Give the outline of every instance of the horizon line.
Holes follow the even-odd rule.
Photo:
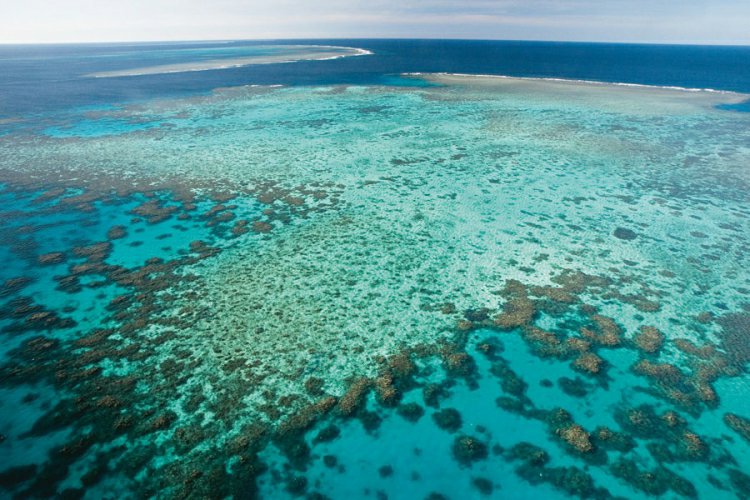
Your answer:
[[[630,41],[614,40],[610,41],[594,40],[570,40],[536,39],[490,38],[438,37],[408,37],[314,37],[300,38],[296,37],[256,38],[240,38],[224,39],[216,38],[194,39],[163,39],[141,40],[91,40],[69,41],[0,41],[0,46],[89,45],[103,45],[107,44],[118,45],[135,44],[224,43],[275,41],[341,40],[379,40],[386,41],[411,40],[450,41],[505,42],[591,44],[680,46],[740,47],[750,47],[750,40],[730,43],[725,42],[695,41]]]

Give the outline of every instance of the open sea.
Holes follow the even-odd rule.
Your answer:
[[[323,40],[0,46],[0,498],[157,498],[462,499],[650,498],[747,499],[750,490],[750,47],[686,46],[491,41]]]

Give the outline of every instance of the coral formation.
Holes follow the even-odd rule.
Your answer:
[[[544,113],[550,123],[541,134],[522,117],[537,105],[487,113],[477,102],[496,102],[484,92],[465,97],[462,90],[355,89],[349,99],[373,99],[373,93],[410,101],[398,111],[464,106],[476,129],[457,114],[451,128],[431,131],[430,159],[405,146],[426,139],[373,111],[383,125],[370,137],[403,149],[392,163],[393,149],[381,157],[351,158],[352,152],[371,149],[327,141],[347,129],[381,124],[352,122],[339,130],[334,121],[266,120],[253,130],[274,145],[295,143],[278,139],[297,125],[322,141],[281,167],[261,142],[234,150],[257,151],[230,166],[220,160],[176,165],[166,127],[108,138],[37,138],[21,145],[61,166],[41,186],[31,156],[17,160],[2,152],[1,179],[14,185],[11,197],[19,208],[2,213],[4,249],[20,264],[2,276],[0,319],[9,346],[0,374],[2,388],[24,394],[25,411],[40,416],[19,434],[9,433],[2,446],[49,441],[49,454],[36,465],[0,471],[0,483],[13,497],[95,495],[110,487],[115,469],[133,496],[198,497],[262,496],[257,489],[277,487],[313,499],[331,491],[322,479],[352,469],[349,456],[331,455],[358,440],[367,457],[377,457],[380,449],[364,449],[394,430],[422,432],[425,428],[453,445],[450,452],[461,469],[489,457],[516,461],[517,474],[531,484],[550,484],[561,492],[582,497],[607,497],[597,482],[611,473],[631,493],[696,495],[692,484],[669,469],[674,463],[701,471],[710,466],[717,477],[705,490],[747,492],[750,481],[741,470],[744,441],[721,442],[709,428],[694,424],[704,410],[719,407],[725,424],[748,440],[747,421],[718,399],[727,377],[740,377],[747,371],[747,312],[737,303],[748,293],[741,269],[724,261],[742,259],[741,223],[748,213],[725,196],[721,204],[701,202],[700,211],[686,200],[729,194],[722,181],[700,173],[701,197],[686,183],[666,199],[656,196],[659,175],[636,174],[629,168],[626,180],[615,161],[598,177],[585,157],[593,152],[572,150],[545,158],[546,149],[514,147],[506,132],[520,127],[526,138],[585,140],[591,131],[576,127],[583,114]],[[210,124],[212,117],[264,104],[264,99],[196,103],[195,123]],[[523,430],[545,445],[567,450],[565,466],[529,442],[513,445],[512,436],[497,431],[508,422],[529,422]],[[122,154],[137,143],[162,152],[149,173],[142,157],[126,159],[137,172],[121,179]],[[286,90],[303,109],[310,100],[328,106],[347,89]],[[646,120],[627,118],[634,128],[606,145],[609,152],[625,151],[642,142],[637,130]],[[424,470],[394,472],[385,460],[363,465],[383,485]],[[41,214],[76,220],[60,238],[44,226]],[[500,482],[488,477],[466,477],[480,494],[497,495]],[[352,166],[330,179],[318,158],[318,151],[339,155],[332,164]],[[179,124],[199,146],[212,129]],[[691,236],[688,241],[643,222],[650,217]],[[479,133],[469,148],[453,141],[456,130]],[[540,182],[564,171],[578,181],[556,177],[555,196]],[[616,112],[601,116],[603,131],[619,125]],[[655,157],[663,149],[679,157],[669,140],[647,151]],[[580,180],[595,176],[597,190],[581,193]],[[693,115],[692,133],[713,128]],[[460,405],[475,398],[487,416]],[[99,158],[100,173],[83,165],[87,159]],[[183,174],[164,177],[161,162]],[[432,422],[452,433],[471,432],[473,436],[435,432]],[[218,158],[210,148],[195,147],[205,157]],[[644,197],[628,186],[653,187]],[[381,493],[361,474],[372,496]],[[489,135],[502,138],[488,146],[482,143]],[[531,184],[516,196],[517,181]],[[32,209],[23,206],[23,196],[35,200]],[[571,410],[548,410],[552,401]],[[286,107],[273,105],[274,114],[284,115]],[[242,144],[230,133],[225,144]],[[398,203],[419,198],[418,207]],[[0,135],[0,152],[10,140]]]
[[[412,402],[410,403],[401,404],[397,409],[398,414],[408,421],[411,422],[415,422],[419,421],[424,414],[424,410],[418,403]]]
[[[446,431],[453,433],[457,432],[462,427],[462,421],[460,413],[455,408],[445,408],[433,413],[432,417],[437,426]]]
[[[748,419],[732,413],[726,413],[723,418],[724,422],[733,430],[749,443],[750,443],[750,419]]]
[[[454,439],[452,450],[454,458],[462,465],[469,466],[473,464],[474,462],[486,459],[488,455],[488,450],[487,445],[478,439],[478,438],[466,435],[460,435]]]
[[[641,326],[638,333],[634,338],[635,343],[640,350],[648,354],[655,354],[662,348],[665,338],[664,334],[655,328],[650,326]]]
[[[589,433],[584,430],[579,424],[572,424],[557,429],[556,432],[560,438],[577,451],[581,453],[586,453],[593,450],[593,446],[590,439]]]

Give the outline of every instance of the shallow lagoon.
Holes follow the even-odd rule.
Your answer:
[[[2,339],[0,447],[10,458],[0,480],[8,495],[119,496],[124,489],[136,496],[298,496],[419,498],[504,497],[698,496],[704,498],[745,498],[750,487],[750,409],[746,403],[750,277],[747,203],[750,115],[716,107],[747,100],[739,94],[471,76],[411,75],[421,86],[244,87],[218,90],[209,95],[82,110],[14,128],[0,139],[3,241]]]

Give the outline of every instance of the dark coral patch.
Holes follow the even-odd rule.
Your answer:
[[[616,238],[624,240],[632,240],[636,239],[638,235],[633,230],[621,227],[619,227],[614,230],[613,234]]]
[[[462,425],[462,419],[460,414],[455,408],[445,408],[432,414],[432,417],[437,426],[442,429],[452,433],[458,431]]]
[[[424,409],[418,403],[412,402],[410,403],[401,404],[397,409],[398,414],[405,419],[410,422],[416,422],[421,419],[424,414]]]
[[[730,482],[740,498],[746,498],[750,497],[750,476],[743,472],[739,470],[735,469],[730,469],[729,474]]]
[[[744,313],[731,313],[720,317],[716,320],[723,329],[720,335],[722,348],[726,353],[728,358],[734,366],[743,371],[746,365],[750,362],[750,314]]]
[[[671,490],[684,497],[694,498],[698,495],[695,487],[690,482],[674,473],[665,467],[659,466],[655,469],[645,470],[640,469],[635,461],[622,458],[611,465],[610,470],[615,476],[621,478],[637,489],[649,495],[663,495]]]
[[[39,264],[44,265],[51,265],[63,263],[65,260],[65,254],[62,252],[53,252],[45,254],[39,256],[38,259]]]
[[[257,233],[268,233],[272,231],[273,227],[272,225],[266,222],[262,221],[254,221],[252,224],[252,229]]]
[[[508,452],[509,458],[513,460],[520,460],[535,466],[544,466],[550,459],[548,454],[546,451],[539,447],[527,442],[522,442],[513,446]]]
[[[634,338],[636,346],[642,351],[648,354],[655,354],[661,349],[665,339],[664,334],[654,327],[648,326],[642,326]]]
[[[112,240],[120,239],[125,237],[127,235],[125,226],[120,225],[116,225],[109,229],[107,233],[107,239],[111,241]]]
[[[477,438],[466,435],[462,435],[455,438],[452,449],[454,458],[462,465],[469,466],[478,461],[485,460],[488,455],[488,446]]]
[[[566,377],[562,377],[558,380],[558,384],[563,391],[567,394],[572,396],[581,398],[586,396],[589,390],[586,382],[581,379],[577,377],[573,379]]]
[[[169,218],[177,210],[177,206],[168,206],[159,200],[149,200],[136,207],[131,210],[131,213],[137,215],[146,219],[149,224],[155,224],[163,221]]]
[[[392,466],[388,465],[387,465],[380,467],[378,470],[380,477],[385,478],[392,476],[394,471]]]
[[[332,424],[320,430],[316,436],[313,441],[315,443],[332,441],[339,437],[340,433],[340,428]]]
[[[363,377],[353,381],[348,390],[341,398],[338,403],[337,408],[338,412],[343,416],[351,416],[357,412],[365,402],[365,398],[372,387],[372,383],[370,379]]]
[[[750,419],[731,413],[726,413],[723,418],[724,422],[733,430],[749,443],[750,443]]]
[[[491,496],[494,490],[494,485],[491,480],[484,478],[478,477],[472,479],[472,484],[477,490],[481,494],[485,496]]]

